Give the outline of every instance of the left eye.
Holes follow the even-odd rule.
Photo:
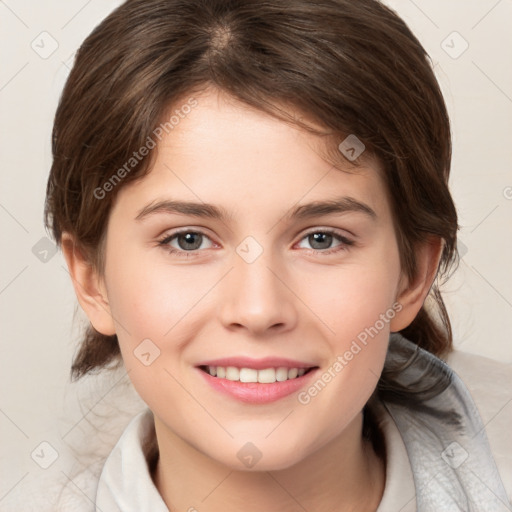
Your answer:
[[[353,244],[353,242],[347,238],[333,231],[315,231],[307,234],[302,240],[307,240],[312,247],[313,250],[328,253],[338,250],[342,250],[344,248]],[[333,248],[331,245],[335,239],[339,241],[338,245]]]

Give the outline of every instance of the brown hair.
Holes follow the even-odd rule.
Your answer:
[[[63,232],[69,232],[101,273],[102,267],[102,243],[112,203],[122,186],[149,173],[155,151],[150,151],[102,198],[96,197],[108,181],[147,141],[170,108],[210,85],[222,90],[248,105],[313,131],[278,105],[290,105],[329,131],[328,144],[334,148],[349,134],[355,134],[365,145],[367,151],[382,163],[393,213],[403,271],[411,278],[415,275],[415,249],[432,234],[445,240],[438,278],[430,290],[431,309],[424,305],[414,321],[400,333],[423,348],[440,355],[452,349],[452,334],[449,319],[438,289],[439,274],[445,275],[456,259],[457,214],[448,187],[451,153],[450,125],[444,101],[425,50],[403,21],[391,10],[375,0],[263,0],[128,0],[96,27],[81,46],[59,102],[55,118],[52,142],[53,162],[48,182],[45,212],[46,224],[59,244]],[[72,377],[77,379],[91,371],[107,367],[112,362],[120,363],[120,352],[116,336],[104,336],[89,326],[72,366]]]

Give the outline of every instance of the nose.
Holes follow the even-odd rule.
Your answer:
[[[234,267],[225,278],[222,289],[220,317],[223,324],[229,330],[244,330],[253,335],[264,335],[268,332],[283,332],[294,328],[298,319],[297,305],[295,296],[289,286],[289,279],[283,265],[278,265],[265,251],[254,261],[249,263],[235,253],[234,258]]]

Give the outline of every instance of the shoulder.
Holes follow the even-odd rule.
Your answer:
[[[510,442],[510,431],[512,424],[512,364],[503,363],[495,360],[461,351],[455,350],[446,357],[445,361],[460,378],[468,389],[473,399],[482,419],[493,456],[509,498],[512,499],[512,446]]]

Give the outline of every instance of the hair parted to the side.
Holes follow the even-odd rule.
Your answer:
[[[58,244],[64,232],[70,233],[101,274],[103,262],[102,245],[112,204],[121,188],[150,171],[155,151],[151,151],[104,194],[106,182],[143,146],[172,106],[177,109],[206,87],[216,87],[249,106],[312,131],[282,107],[288,105],[325,128],[326,145],[334,149],[348,134],[354,134],[366,145],[366,151],[382,163],[396,229],[402,267],[408,278],[415,275],[415,250],[433,234],[445,241],[439,273],[428,298],[434,307],[423,307],[413,322],[401,334],[434,354],[441,355],[452,349],[452,333],[448,316],[437,284],[456,261],[457,214],[448,187],[451,158],[451,132],[445,104],[426,51],[404,23],[394,12],[376,0],[189,0],[129,0],[110,14],[87,38],[78,51],[55,115],[52,143],[53,161],[47,187],[45,220]],[[122,360],[116,336],[103,336],[90,326],[73,361],[72,375],[74,379]]]

